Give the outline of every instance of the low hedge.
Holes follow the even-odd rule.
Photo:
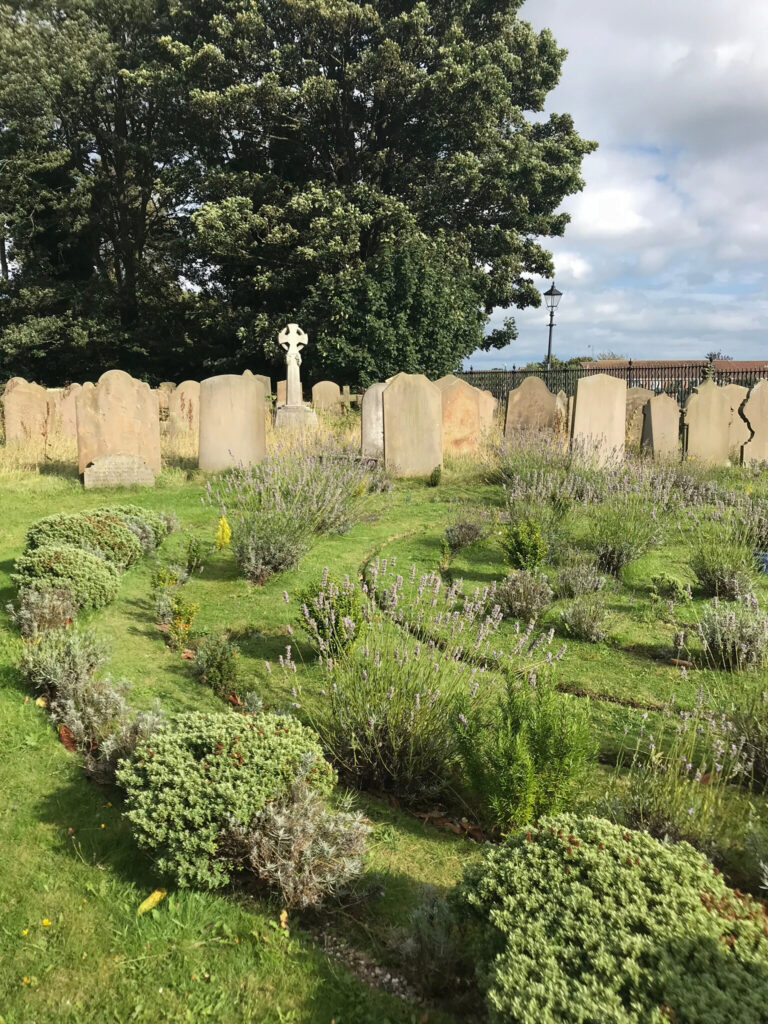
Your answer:
[[[664,844],[641,832],[631,832],[597,817],[577,818],[566,815],[542,819],[537,827],[510,837],[501,845],[487,848],[482,860],[468,866],[450,901],[465,930],[465,950],[471,951],[491,1021],[520,1024],[564,1024],[578,1021],[605,1024],[724,1024],[765,1024],[768,1001],[768,919],[764,905],[729,888],[709,861],[687,844]]]
[[[155,546],[159,546],[172,530],[171,522],[172,516],[131,504],[110,507],[104,510],[127,520],[138,520],[142,522],[152,530],[155,541]]]
[[[287,796],[298,776],[323,794],[329,791],[336,779],[332,768],[324,759],[316,734],[291,717],[265,713],[243,716],[232,713],[207,713],[191,712],[169,721],[118,768],[116,779],[126,792],[127,815],[138,844],[152,853],[160,872],[181,885],[213,889],[226,885],[238,865],[232,851],[226,848],[225,831],[236,825],[247,827],[268,802]]]
[[[67,545],[100,554],[119,570],[123,571],[138,560],[142,554],[142,545],[134,532],[130,530],[121,516],[107,509],[93,509],[71,514],[56,514],[40,520],[29,529],[26,540],[28,549],[33,550],[52,545]]]
[[[73,602],[78,608],[87,610],[101,607],[111,602],[117,595],[120,577],[116,567],[99,556],[74,546],[47,544],[24,553],[17,559],[11,579],[19,590],[26,588],[40,590],[64,586],[71,594]]]

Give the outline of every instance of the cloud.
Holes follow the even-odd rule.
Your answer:
[[[641,5],[604,0],[529,0],[520,13],[538,29],[549,27],[569,52],[560,83],[548,99],[547,110],[571,112],[580,133],[601,143],[598,152],[584,160],[585,191],[563,204],[572,219],[564,238],[547,240],[555,258],[557,284],[565,292],[556,316],[555,351],[564,356],[609,348],[639,358],[687,358],[717,348],[744,359],[768,355],[768,216],[764,180],[768,149],[768,5],[764,0],[674,0],[647,0]],[[542,357],[547,342],[547,312],[540,310],[513,311],[520,339],[503,352],[476,353],[469,362],[476,366],[511,365]],[[491,326],[499,324],[509,312],[495,311]]]

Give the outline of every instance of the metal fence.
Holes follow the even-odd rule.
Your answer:
[[[750,387],[761,379],[768,379],[768,369],[715,369],[710,362],[653,365],[647,364],[637,366],[630,360],[626,365],[610,367],[597,367],[591,368],[578,366],[554,367],[550,369],[523,369],[478,371],[472,370],[456,374],[480,390],[488,390],[501,402],[505,402],[508,392],[518,386],[527,377],[534,376],[543,379],[552,393],[562,390],[569,396],[575,394],[577,382],[580,378],[598,373],[604,373],[624,379],[629,387],[644,387],[656,393],[664,393],[675,396],[681,406],[693,390],[709,375],[720,385],[732,383]]]

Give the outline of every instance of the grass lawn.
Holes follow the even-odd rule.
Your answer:
[[[374,826],[366,877],[369,896],[357,906],[280,926],[280,905],[248,899],[241,893],[170,892],[155,910],[139,918],[135,909],[160,884],[148,859],[137,849],[121,816],[119,792],[93,786],[58,740],[43,709],[30,700],[15,665],[22,644],[3,609],[15,594],[9,577],[29,526],[44,515],[127,501],[177,513],[182,526],[159,551],[162,562],[182,558],[189,534],[212,542],[218,513],[201,502],[204,478],[184,467],[166,470],[153,490],[84,491],[70,472],[57,465],[55,473],[1,475],[0,546],[0,714],[4,738],[0,795],[0,898],[4,909],[0,931],[0,1020],[6,1024],[57,1021],[245,1021],[351,1023],[465,1020],[464,1014],[395,997],[370,985],[323,951],[322,934],[342,935],[370,959],[392,963],[392,931],[404,925],[425,884],[448,888],[480,848],[470,840],[430,826],[392,804],[365,794],[358,799]],[[201,608],[195,627],[210,633],[231,632],[241,649],[245,690],[258,691],[268,707],[287,705],[292,699],[286,676],[270,669],[290,642],[298,666],[297,679],[308,694],[318,687],[319,671],[298,627],[298,593],[327,567],[355,577],[374,556],[395,557],[398,570],[434,571],[441,559],[444,527],[469,509],[501,509],[502,488],[483,484],[466,463],[448,464],[440,487],[401,481],[393,492],[370,497],[365,519],[344,536],[321,537],[297,569],[255,587],[242,580],[230,552],[212,554],[185,591]],[[558,671],[559,687],[586,701],[604,762],[614,760],[626,731],[632,737],[646,711],[662,727],[661,707],[673,694],[679,706],[692,706],[699,687],[727,695],[743,687],[743,676],[710,670],[690,671],[685,679],[671,661],[675,628],[651,593],[651,577],[662,570],[692,580],[689,563],[696,533],[686,530],[628,567],[620,584],[607,593],[613,619],[605,643],[570,641]],[[150,582],[153,561],[144,559],[125,574],[115,603],[80,620],[110,641],[110,674],[131,680],[130,702],[141,708],[221,710],[223,704],[193,677],[188,664],[166,646],[155,624]],[[498,538],[494,533],[455,555],[449,570],[472,590],[506,574]],[[607,786],[609,769],[597,767],[583,803],[594,803]],[[561,634],[560,602],[555,602],[540,624]],[[589,535],[589,509],[574,522],[575,539]],[[694,622],[703,602],[698,598],[677,612]],[[498,633],[501,647],[512,642],[514,626],[505,620]],[[734,818],[744,817],[745,799],[734,794]],[[768,672],[760,671],[749,680],[768,689]],[[764,815],[764,799],[751,795],[756,814]],[[768,577],[763,577],[758,596],[768,597]]]

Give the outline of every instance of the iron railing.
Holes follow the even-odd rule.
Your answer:
[[[481,390],[488,390],[503,404],[509,391],[517,387],[527,377],[534,376],[542,379],[553,394],[561,390],[570,396],[575,394],[578,379],[597,373],[606,373],[626,380],[628,387],[644,387],[656,393],[671,394],[682,405],[693,390],[709,375],[720,385],[732,383],[750,387],[761,379],[768,379],[768,369],[715,369],[710,362],[673,364],[667,363],[658,365],[648,364],[635,365],[631,360],[625,365],[586,367],[578,366],[554,367],[550,369],[474,370],[457,373],[459,377]]]

